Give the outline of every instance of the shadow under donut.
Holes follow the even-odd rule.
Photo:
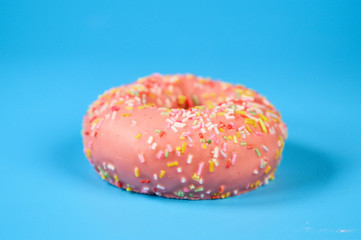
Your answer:
[[[322,152],[312,147],[301,145],[300,143],[287,140],[283,154],[283,158],[279,167],[275,174],[276,178],[267,185],[264,186],[240,196],[229,199],[229,203],[237,202],[237,204],[242,205],[277,204],[282,204],[307,198],[319,193],[324,189],[326,185],[330,184],[343,169],[341,165],[327,153]]]
[[[203,204],[216,203],[223,206],[227,205],[232,206],[236,205],[243,206],[266,204],[280,204],[293,201],[297,201],[311,196],[318,193],[337,176],[339,172],[343,170],[341,165],[326,153],[321,152],[314,148],[302,145],[300,143],[289,140],[286,143],[282,161],[275,175],[277,177],[267,185],[242,195],[222,200],[192,201],[195,202]],[[107,183],[100,179],[86,159],[83,153],[83,148],[80,136],[74,136],[65,139],[57,145],[52,153],[53,158],[56,162],[56,167],[72,178],[76,181],[84,181],[88,184],[94,184],[98,187]],[[183,201],[141,194],[134,194],[134,197],[145,197],[154,201],[171,201],[175,203],[183,204],[191,201]],[[113,191],[123,191],[114,187]]]

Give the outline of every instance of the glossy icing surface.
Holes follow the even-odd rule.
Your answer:
[[[282,121],[279,113],[269,101],[254,91],[239,85],[234,85],[191,75],[155,75],[139,79],[136,83],[111,89],[100,96],[98,100],[91,105],[83,121],[84,152],[92,165],[103,179],[116,186],[131,191],[157,195],[170,198],[193,199],[216,199],[237,195],[254,189],[266,183],[274,177],[274,173],[280,161],[285,139],[287,135],[286,125]]]

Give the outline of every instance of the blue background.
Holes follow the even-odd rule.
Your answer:
[[[167,1],[10,1],[2,0],[0,4],[0,193],[0,239],[190,239],[342,239],[361,239],[361,156],[361,119],[361,5],[360,1]],[[216,201],[181,201],[128,193],[111,186],[100,179],[82,154],[81,122],[89,104],[100,94],[110,87],[132,82],[137,78],[154,72],[167,73],[191,73],[243,84],[258,91],[269,98],[281,112],[289,128],[289,138],[286,143],[283,160],[273,182],[266,186],[244,195]]]

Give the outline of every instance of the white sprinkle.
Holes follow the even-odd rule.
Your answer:
[[[148,139],[148,144],[152,144],[153,140],[153,137],[151,135]]]
[[[218,164],[219,166],[219,164],[217,160],[218,159],[213,158],[212,160],[217,168]]]
[[[233,153],[232,160],[231,161],[233,166],[236,160],[237,154],[235,153]]]
[[[264,145],[262,145],[263,149],[267,152],[270,150]]]
[[[180,128],[182,128],[187,124],[183,123],[176,122],[175,121],[174,126]]]
[[[182,183],[185,183],[186,181],[185,177],[182,177],[181,180]]]
[[[202,177],[199,181],[199,184],[203,184],[203,180]]]
[[[238,190],[234,190],[233,192],[236,196],[238,194]]]
[[[193,142],[192,137],[191,139],[188,135],[187,138],[189,142]]]
[[[208,194],[212,193],[211,192],[211,190],[209,190],[205,193]]]
[[[110,163],[107,164],[108,169],[112,170],[113,172],[115,168],[113,167],[115,166]]]
[[[116,116],[117,112],[118,111],[113,111],[111,118],[111,120],[114,120]]]
[[[225,153],[227,150],[227,143],[225,143],[227,142],[223,143],[223,147],[222,149]]]
[[[174,125],[172,127],[171,125],[171,129],[175,132],[179,132],[178,131]]]
[[[141,154],[138,154],[138,157],[141,163],[144,163],[145,161],[143,153],[139,153]]]
[[[221,134],[220,133],[217,126],[215,127],[214,128],[214,129],[217,135]]]
[[[207,131],[203,128],[200,129],[203,134],[207,133],[205,132]]]
[[[201,194],[200,197],[203,198],[204,198],[204,194]]]
[[[147,186],[143,186],[143,190],[145,191],[149,191],[149,187]]]
[[[230,115],[225,115],[225,118],[228,119],[235,119],[235,117]]]
[[[154,174],[153,176],[154,180],[157,180],[157,174]]]
[[[166,189],[165,188],[165,187],[159,184],[158,183],[157,188],[158,188],[162,190]]]
[[[219,151],[218,147],[215,147],[214,150],[214,158],[218,158]]]
[[[254,174],[258,174],[258,170],[257,169],[253,171]]]
[[[173,121],[167,118],[166,121],[171,124],[173,124]]]
[[[152,145],[151,149],[154,150],[156,149],[157,145],[158,144],[154,142]]]
[[[167,144],[167,148],[169,152],[172,152],[173,150],[171,146],[172,145]]]
[[[192,162],[193,156],[194,155],[189,154],[187,159],[187,163],[190,164]]]
[[[180,166],[178,169],[177,167],[177,172],[180,173],[182,172],[182,170]]]
[[[197,175],[200,176],[204,165],[204,162],[201,162],[199,165],[199,166],[198,170]]]
[[[161,150],[157,153],[156,157],[159,159],[161,159],[163,155],[164,152]]]
[[[132,123],[131,127],[132,126],[134,126],[138,123],[137,122],[133,120]]]
[[[223,157],[226,158],[227,157],[226,153],[225,153],[221,150],[220,152]]]

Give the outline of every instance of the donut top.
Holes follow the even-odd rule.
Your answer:
[[[218,164],[217,160],[218,156],[224,156],[226,160],[225,168],[232,167],[237,157],[234,153],[227,151],[233,145],[245,148],[259,158],[261,168],[266,165],[267,159],[263,154],[269,151],[266,144],[259,145],[257,139],[270,135],[278,137],[278,147],[274,158],[279,159],[283,148],[284,140],[287,136],[287,126],[282,122],[280,114],[267,99],[256,92],[241,85],[236,85],[191,75],[165,75],[155,74],[150,76],[138,79],[134,84],[110,89],[100,96],[89,108],[84,120],[83,130],[85,151],[86,155],[92,164],[92,145],[102,133],[102,124],[106,121],[114,121],[120,117],[124,123],[130,127],[137,127],[137,119],[142,117],[142,113],[151,111],[159,116],[148,121],[160,121],[159,129],[141,129],[132,136],[124,136],[124,138],[132,139],[130,146],[144,141],[156,159],[167,159],[172,155],[173,161],[167,162],[167,168],[178,167],[177,157],[184,157],[189,164],[194,156],[187,154],[187,150],[197,144],[203,150],[208,153],[207,149],[211,148],[212,156],[205,156],[213,159],[207,164],[198,164],[191,178],[204,184],[202,176],[206,170],[210,172],[216,172]],[[165,147],[161,149],[156,144],[167,135],[177,136],[172,138],[177,139],[168,144],[162,143]],[[147,161],[144,154],[147,150],[142,146],[137,154],[139,159],[139,164]],[[141,169],[136,163],[134,167],[134,177],[139,177]],[[164,168],[160,173],[156,173],[158,179],[171,172]],[[270,165],[263,171],[272,173]],[[260,183],[256,182],[249,187],[257,187]],[[226,193],[219,196],[226,197],[230,194]],[[97,168],[101,175],[105,173]],[[184,181],[181,176],[178,181]],[[198,193],[204,189],[200,187]],[[180,190],[179,196],[183,194]]]

